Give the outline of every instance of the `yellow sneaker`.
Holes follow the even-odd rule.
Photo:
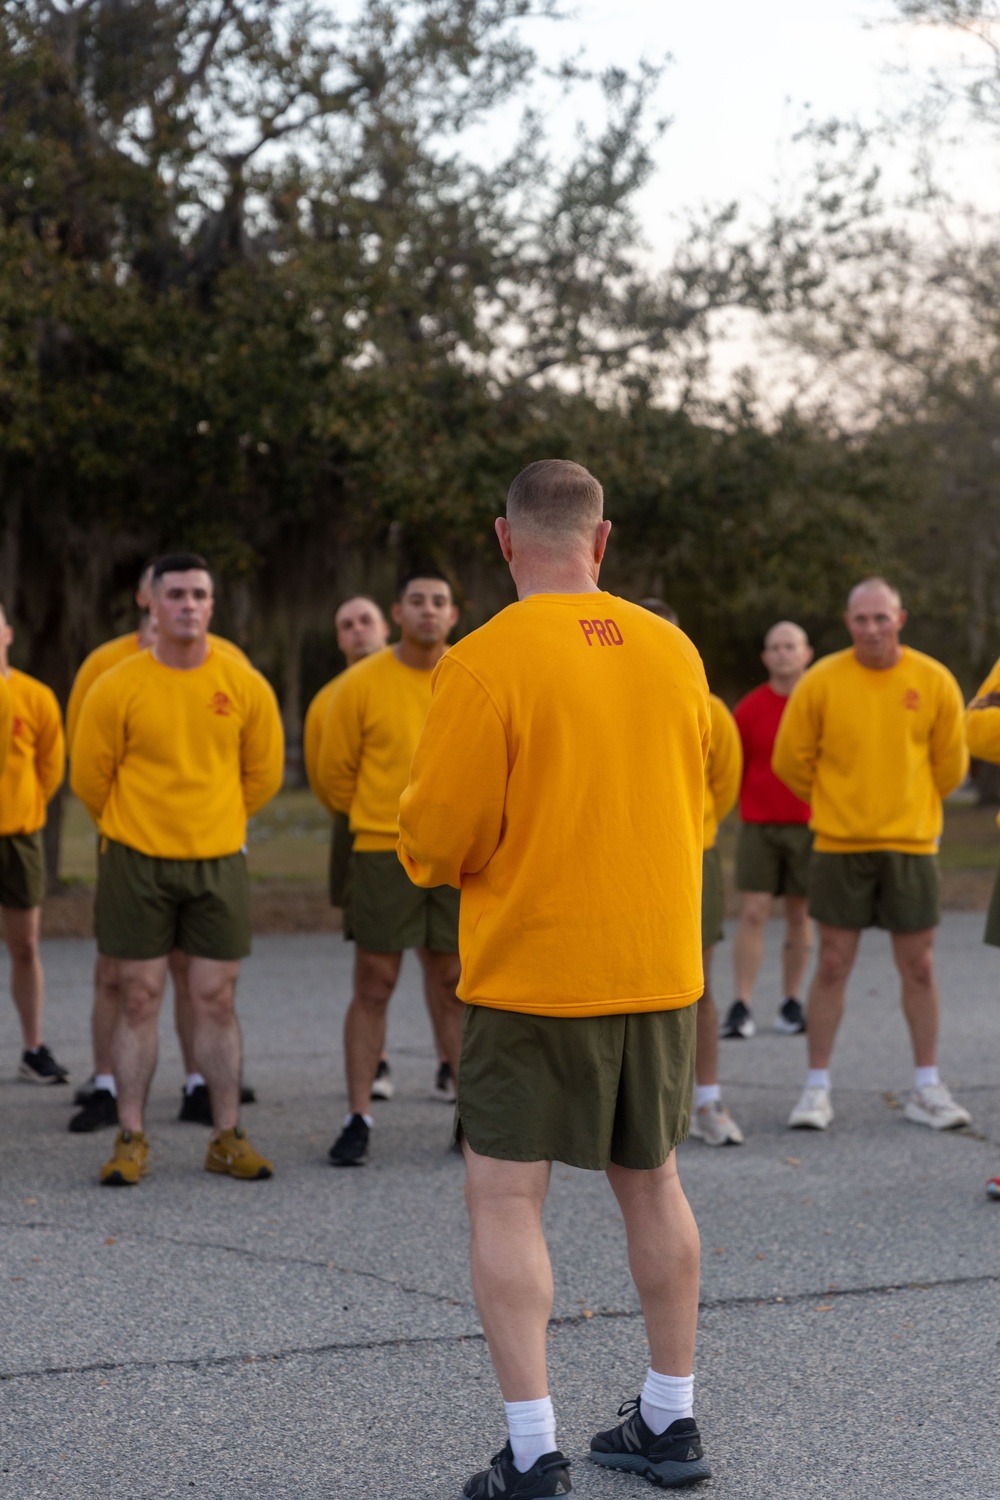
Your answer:
[[[134,1185],[147,1173],[149,1148],[147,1138],[143,1132],[124,1129],[118,1131],[112,1157],[100,1170],[100,1183],[107,1185]]]
[[[210,1140],[205,1163],[205,1171],[229,1175],[242,1180],[263,1180],[273,1176],[273,1166],[252,1148],[242,1128],[238,1126],[220,1132],[218,1138]]]

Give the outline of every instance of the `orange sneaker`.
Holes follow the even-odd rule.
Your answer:
[[[272,1164],[256,1152],[249,1143],[242,1128],[238,1127],[221,1131],[218,1137],[210,1140],[205,1163],[205,1171],[224,1174],[243,1180],[263,1180],[273,1176]]]
[[[101,1167],[100,1182],[105,1185],[134,1185],[147,1173],[149,1148],[147,1138],[143,1132],[123,1129],[117,1133],[112,1158]]]

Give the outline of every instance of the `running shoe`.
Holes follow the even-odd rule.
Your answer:
[[[391,1100],[394,1094],[394,1086],[388,1062],[384,1058],[379,1060],[378,1066],[371,1090],[371,1098],[386,1101]]]
[[[1000,1176],[989,1180],[986,1186],[986,1192],[988,1197],[995,1200],[1000,1200]]]
[[[789,1128],[823,1130],[827,1129],[834,1117],[829,1088],[807,1086],[789,1116],[788,1123]]]
[[[207,1084],[201,1083],[189,1091],[186,1087],[182,1087],[182,1103],[177,1117],[179,1121],[211,1126],[213,1121],[210,1097]]]
[[[739,1145],[744,1143],[744,1135],[731,1116],[727,1108],[718,1100],[714,1100],[693,1110],[691,1119],[690,1132],[691,1137],[702,1141],[709,1146]]]
[[[96,1079],[93,1073],[86,1081],[75,1090],[73,1102],[79,1106],[85,1105],[96,1090]]]
[[[95,1089],[90,1094],[82,1108],[71,1117],[68,1128],[71,1133],[90,1133],[106,1127],[115,1126],[119,1124],[116,1097],[107,1089]]]
[[[257,1096],[253,1087],[241,1082],[240,1091],[240,1101],[241,1105],[253,1104],[257,1102]]]
[[[454,1078],[450,1064],[446,1059],[440,1062],[435,1077],[433,1096],[443,1102],[449,1104],[455,1103],[457,1097]]]
[[[970,1113],[955,1101],[946,1085],[939,1083],[928,1085],[912,1091],[904,1107],[904,1115],[908,1120],[938,1130],[956,1129],[971,1124]]]
[[[785,1034],[797,1034],[806,1032],[806,1021],[804,1011],[800,1001],[791,997],[786,999],[776,1015],[772,1028],[777,1032]]]
[[[68,1070],[56,1061],[47,1046],[41,1045],[33,1050],[25,1050],[22,1054],[18,1069],[19,1080],[41,1085],[65,1085],[68,1080]]]
[[[219,1131],[218,1137],[210,1140],[205,1162],[205,1170],[212,1173],[223,1174],[242,1180],[263,1180],[271,1178],[275,1173],[272,1164],[253,1149],[240,1126]]]
[[[101,1169],[100,1178],[101,1184],[116,1186],[137,1184],[140,1178],[146,1174],[148,1167],[149,1142],[142,1131],[119,1130],[116,1138],[112,1157]]]
[[[754,1036],[756,1028],[750,1008],[742,1000],[735,1000],[731,1006],[721,1029],[721,1036],[725,1038],[739,1038],[748,1039]]]
[[[336,1166],[362,1166],[367,1160],[370,1129],[363,1116],[357,1113],[352,1114],[328,1153],[330,1162]]]
[[[514,1463],[509,1439],[503,1449],[492,1458],[490,1468],[473,1474],[466,1483],[462,1493],[466,1500],[509,1500],[540,1500],[544,1497],[556,1497],[571,1494],[572,1486],[568,1471],[570,1463],[559,1450],[541,1456],[527,1471],[521,1472]]]
[[[679,1487],[709,1478],[712,1472],[704,1456],[698,1428],[693,1418],[677,1419],[660,1435],[655,1435],[642,1418],[639,1398],[621,1405],[618,1414],[626,1419],[617,1427],[597,1434],[591,1440],[590,1455],[591,1461],[606,1467],[630,1471],[641,1475],[659,1487]]]

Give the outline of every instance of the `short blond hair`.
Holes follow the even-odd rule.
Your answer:
[[[847,608],[850,609],[854,596],[863,589],[874,587],[880,587],[886,589],[894,598],[897,608],[902,608],[902,600],[898,589],[884,577],[880,575],[874,575],[862,579],[850,589],[847,600]]]
[[[600,522],[603,515],[603,490],[598,480],[583,466],[568,460],[547,459],[534,462],[518,474],[508,489],[506,512],[509,523],[527,525],[540,531],[563,534],[581,531]]]

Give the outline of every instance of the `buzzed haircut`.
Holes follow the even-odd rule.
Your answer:
[[[401,578],[398,584],[397,595],[399,599],[403,598],[411,584],[418,580],[426,580],[444,583],[448,588],[450,593],[454,598],[454,590],[450,579],[436,567],[428,567],[426,568],[414,568]]]
[[[785,619],[776,622],[769,627],[765,633],[764,638],[764,645],[766,649],[767,643],[774,631],[783,628],[789,628],[795,631],[803,642],[808,645],[809,641],[808,635],[805,629],[796,622]]]
[[[508,489],[506,510],[507,522],[526,524],[542,531],[560,534],[578,532],[601,521],[603,513],[603,489],[598,480],[583,466],[569,460],[547,459],[534,462],[518,474]]]
[[[667,603],[661,599],[653,597],[649,597],[638,600],[639,605],[643,608],[674,625],[679,627],[679,617],[674,609]]]
[[[849,591],[847,602],[849,608],[854,595],[861,590],[870,587],[882,587],[889,591],[894,598],[898,607],[902,608],[902,600],[898,589],[882,575],[874,575],[863,579],[853,586]]]
[[[334,621],[342,609],[348,605],[357,602],[367,603],[381,616],[383,613],[378,603],[370,596],[362,594],[351,594],[340,601],[335,608],[334,613]]]
[[[199,554],[184,552],[164,554],[155,559],[152,565],[152,583],[156,582],[167,572],[186,572],[194,570],[201,570],[207,572],[211,581],[212,575],[207,561]]]

